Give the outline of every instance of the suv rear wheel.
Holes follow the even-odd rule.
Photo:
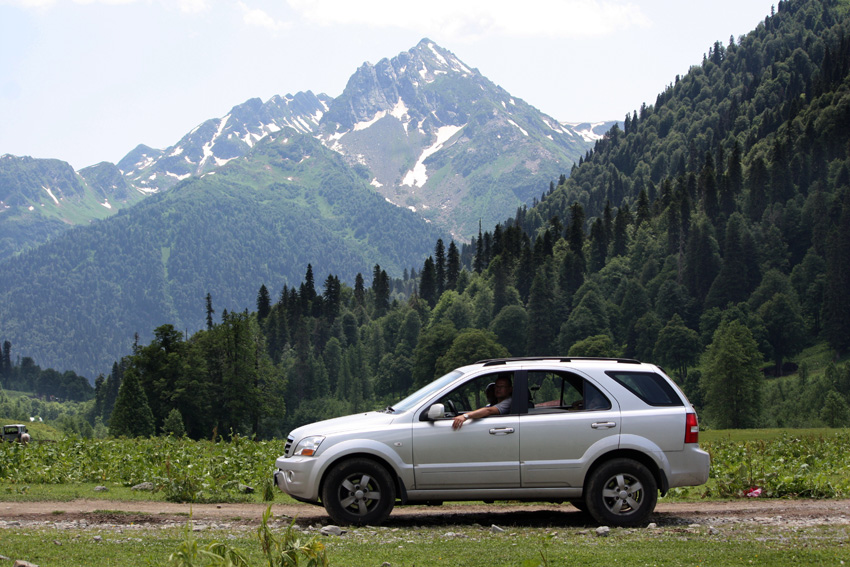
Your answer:
[[[633,526],[641,524],[654,510],[657,500],[657,484],[652,474],[646,466],[634,460],[622,458],[608,461],[595,470],[587,486],[586,502],[588,511],[600,524],[618,526]]]
[[[355,458],[336,465],[328,474],[324,482],[322,492],[322,502],[329,515],[338,523],[346,525],[375,525],[381,523],[389,516],[395,501],[395,487],[391,476],[383,466],[369,459]]]

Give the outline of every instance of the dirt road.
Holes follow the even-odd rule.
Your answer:
[[[0,502],[0,526],[45,524],[58,522],[82,524],[86,526],[117,527],[185,523],[191,513],[195,525],[212,524],[220,527],[258,525],[267,505],[263,504],[180,504],[156,502],[136,502],[101,500],[77,500],[68,502]],[[717,525],[733,522],[752,522],[768,525],[850,525],[850,500],[788,500],[743,499],[723,502],[659,503],[650,521],[663,525],[695,523]],[[397,507],[385,525],[391,527],[458,525],[577,526],[587,525],[588,517],[568,504],[492,505],[463,503],[433,507],[423,506]],[[272,509],[275,520],[291,521],[296,518],[299,525],[331,524],[323,508],[304,504],[275,504]]]

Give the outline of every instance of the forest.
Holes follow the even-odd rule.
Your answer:
[[[331,274],[317,283],[310,264],[300,285],[274,290],[257,281],[256,311],[229,311],[210,294],[197,298],[198,310],[206,309],[206,328],[190,336],[169,324],[157,328],[150,344],[139,344],[95,382],[95,398],[81,410],[90,424],[108,428],[113,435],[185,434],[198,439],[237,434],[267,438],[285,435],[293,427],[319,419],[384,407],[450,369],[488,357],[537,355],[618,356],[658,363],[679,383],[698,410],[704,428],[844,426],[850,414],[850,188],[850,2],[834,0],[785,0],[750,34],[711,46],[701,63],[667,87],[654,102],[626,116],[623,129],[615,127],[565,175],[542,190],[540,198],[466,244],[437,240],[428,259],[393,279],[377,264],[370,275],[357,274],[352,287]],[[801,359],[802,352],[822,354]]]

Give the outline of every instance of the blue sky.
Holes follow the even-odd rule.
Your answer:
[[[769,14],[773,2],[766,0],[522,0],[431,0],[427,3],[402,0],[59,0],[0,0],[0,154],[63,159],[77,169],[103,161],[117,162],[139,143],[165,149],[205,119],[223,116],[233,107],[254,96],[266,100],[274,95],[309,90],[338,97],[353,72],[366,61],[373,63],[411,48],[426,36],[513,94],[559,120],[574,122],[619,119],[645,102],[653,105],[657,94],[693,64],[698,64],[713,42],[746,34]]]

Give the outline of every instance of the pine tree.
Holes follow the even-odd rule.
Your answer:
[[[527,309],[528,319],[526,349],[527,355],[546,355],[551,353],[557,330],[553,317],[554,309],[554,287],[547,274],[545,268],[541,267],[537,271],[533,280],[529,296]]]
[[[211,294],[207,292],[206,299],[206,325],[208,330],[212,329],[214,324],[213,319],[213,315],[215,312],[212,306]]]
[[[375,316],[378,317],[386,313],[389,308],[390,293],[389,278],[386,271],[382,270],[380,266],[376,264],[373,270],[373,275],[372,290],[374,295],[375,309]]]
[[[446,284],[445,288],[449,290],[455,290],[457,286],[457,282],[461,271],[460,253],[453,239],[449,245],[447,258],[446,277]]]
[[[479,226],[478,237],[475,241],[475,253],[473,265],[473,270],[477,273],[481,273],[485,266],[485,255],[481,222],[479,219]]]
[[[150,409],[146,395],[139,381],[138,374],[134,368],[128,368],[125,373],[109,423],[110,434],[117,437],[123,436],[128,437],[143,437],[150,436],[155,433],[154,416]]]
[[[270,295],[266,286],[262,284],[258,293],[256,303],[258,320],[261,322],[267,318],[271,310],[271,302]]]
[[[364,280],[362,274],[358,272],[355,277],[354,296],[355,304],[359,306],[363,306],[365,301],[365,287]]]
[[[436,243],[434,260],[435,264],[435,273],[436,291],[438,298],[446,288],[446,258],[444,245],[442,239],[438,239]]]
[[[437,299],[437,292],[436,271],[433,259],[430,255],[425,261],[422,271],[420,272],[419,295],[432,308],[436,305]]]
[[[762,358],[757,345],[749,329],[741,322],[737,320],[724,321],[714,334],[712,343],[708,346],[703,359],[703,372],[700,385],[703,392],[706,405],[706,412],[712,427],[718,429],[739,429],[756,427],[759,423],[763,377],[761,371]]]

